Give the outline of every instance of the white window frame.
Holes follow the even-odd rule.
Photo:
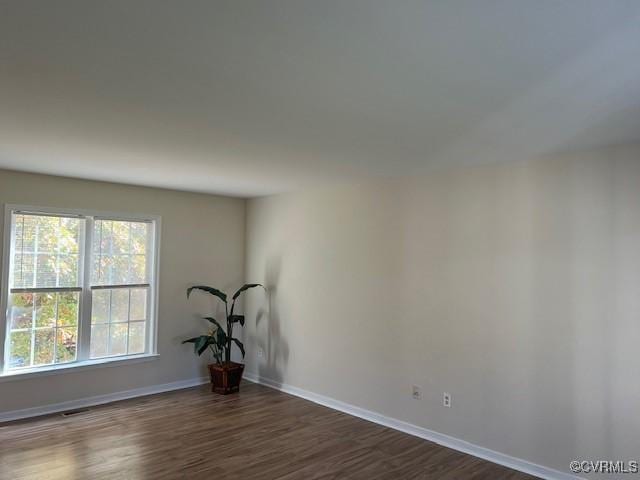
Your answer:
[[[161,217],[157,215],[137,214],[81,209],[75,209],[27,205],[5,204],[2,261],[2,272],[0,296],[0,380],[30,376],[39,376],[82,368],[98,367],[113,364],[134,363],[159,356],[157,351],[159,266]],[[19,212],[80,217],[85,219],[85,231],[81,233],[81,243],[85,249],[80,258],[80,267],[81,288],[78,324],[78,349],[77,358],[74,362],[9,370],[6,365],[9,343],[8,328],[8,304],[12,243],[15,227],[13,220],[14,214]],[[91,255],[94,220],[108,220],[138,222],[146,222],[152,225],[153,231],[149,238],[147,267],[149,271],[149,297],[148,302],[149,316],[146,331],[145,353],[107,357],[93,359],[89,359],[89,349],[91,322],[92,292],[90,277],[90,262],[86,261]]]

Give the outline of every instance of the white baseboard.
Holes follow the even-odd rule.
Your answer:
[[[421,427],[368,410],[325,396],[283,383],[276,382],[246,371],[243,376],[246,380],[266,386],[357,417],[397,430],[482,459],[547,480],[582,480],[580,477],[543,466],[482,447],[457,438],[453,437]]]
[[[89,397],[36,407],[10,411],[0,412],[0,423],[66,411],[94,406],[127,399],[182,389],[200,385],[209,382],[208,377],[200,377],[191,379],[139,388],[107,394]]]

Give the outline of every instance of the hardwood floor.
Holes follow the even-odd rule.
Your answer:
[[[224,397],[210,393],[206,386],[124,401],[92,408],[88,411],[65,417],[60,414],[0,425],[0,480],[34,479],[60,480],[81,479],[311,479],[457,479],[524,480],[532,477],[312,403],[259,385],[244,383],[239,394]]]

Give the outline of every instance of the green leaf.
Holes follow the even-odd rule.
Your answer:
[[[246,284],[241,287],[233,296],[233,300],[235,300],[245,291],[252,288],[257,287],[259,286],[265,288],[260,284],[255,283],[253,284]]]
[[[210,339],[214,338],[207,335],[202,335],[202,336],[190,338],[183,341],[182,340],[182,344],[190,343],[194,343],[194,353],[201,355],[210,343]]]
[[[225,332],[221,329],[218,329],[216,333],[217,335],[217,345],[221,348],[225,346],[227,342],[227,336]]]
[[[187,299],[190,295],[194,289],[203,291],[211,294],[219,298],[225,303],[227,303],[227,297],[225,293],[215,288],[207,286],[200,285],[196,286],[192,286],[187,289]]]
[[[212,323],[218,327],[218,329],[222,329],[222,327],[217,320],[216,320],[212,317],[202,317]]]
[[[209,338],[208,336],[201,336],[196,342],[194,346],[195,351],[200,355],[207,349]]]
[[[245,316],[243,315],[231,315],[229,318],[229,320],[233,323],[238,323],[238,322],[243,326],[244,326],[245,320]]]
[[[232,338],[232,341],[236,343],[236,344],[239,348],[242,354],[243,359],[245,356],[245,351],[244,346],[238,339],[234,338]]]
[[[207,343],[206,345],[205,343],[197,352],[197,353],[199,356],[203,354],[201,353],[204,353],[208,347]]]

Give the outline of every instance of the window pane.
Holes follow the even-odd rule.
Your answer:
[[[36,224],[36,243],[38,252],[47,253],[54,253],[57,251],[58,239],[58,228],[60,221],[59,217],[45,216],[36,216],[34,217]]]
[[[129,345],[128,354],[135,354],[144,353],[145,349],[145,322],[131,322],[129,328]]]
[[[97,220],[94,222],[93,243],[93,252],[108,255],[112,252],[111,245],[111,238],[112,222],[103,220]]]
[[[17,215],[15,218],[15,237],[18,242],[15,246],[17,252],[31,253],[35,252],[35,236],[36,224],[34,216]]]
[[[67,292],[58,294],[57,315],[57,327],[66,326],[76,326],[78,323],[79,299],[79,292]]]
[[[103,220],[96,220],[94,224],[92,254],[93,254],[91,279],[93,285],[117,285],[141,283],[148,283],[147,266],[147,247],[150,231],[149,225],[141,222],[134,222]]]
[[[92,324],[103,323],[109,323],[109,310],[111,290],[101,289],[92,291]]]
[[[22,293],[18,294],[10,294],[11,314],[11,322],[10,329],[23,329],[32,327],[33,307],[33,294],[27,293]]]
[[[120,289],[113,289],[111,296],[111,322],[128,322],[129,302],[129,289],[122,288]]]
[[[55,327],[56,323],[56,293],[40,293],[38,294],[34,294],[36,305],[35,313],[36,313],[35,327]]]
[[[111,284],[112,257],[113,253],[111,240],[112,232],[112,221],[97,220],[94,222],[93,235],[93,241],[92,252],[93,256],[92,267],[92,273],[91,277],[93,285],[100,285]]]
[[[14,255],[13,272],[13,288],[24,288],[33,287],[34,281],[35,255],[30,253],[23,254],[19,252]]]
[[[35,278],[35,285],[39,287],[57,287],[56,276],[56,256],[48,254],[38,254],[37,256]]]
[[[147,294],[147,288],[137,288],[135,289],[131,289],[130,304],[130,321],[141,320],[146,320]]]
[[[131,258],[131,283],[135,284],[138,283],[147,283],[148,279],[146,267],[146,255],[133,255]]]
[[[147,312],[148,288],[116,288],[93,290],[93,303],[91,343],[91,358],[120,355],[145,353],[147,343],[145,339]]]
[[[100,255],[94,255],[92,262],[92,285],[106,285],[111,283],[112,257]]]
[[[123,355],[127,353],[127,346],[128,326],[127,322],[122,324],[112,324],[110,330],[110,355]]]
[[[76,359],[77,341],[77,330],[74,328],[57,328],[56,344],[56,363],[60,363],[73,361]]]
[[[84,228],[84,219],[31,215],[14,215],[13,264],[12,288],[28,288],[65,287],[78,286],[79,274],[79,252],[81,232]]]
[[[115,254],[124,254],[129,253],[130,247],[130,222],[112,221],[112,253]]]
[[[34,294],[26,293],[10,294],[11,310],[11,339],[9,347],[9,368],[21,366],[37,366],[63,362],[74,361],[76,357],[77,330],[80,292],[71,292],[57,293],[52,292]],[[30,364],[32,342],[33,340],[33,363]],[[35,324],[32,325],[31,319],[35,312]],[[27,331],[14,331],[19,328]]]
[[[106,323],[105,325],[93,325],[91,329],[90,356],[92,358],[97,358],[107,356],[108,352],[108,333],[109,327]]]
[[[130,274],[129,270],[130,266],[129,255],[117,255],[111,258],[112,266],[110,284],[119,285],[132,283],[130,279]]]
[[[31,331],[25,332],[12,332],[10,335],[10,346],[9,367],[13,368],[30,366],[31,344]]]
[[[148,223],[143,223],[131,222],[131,253],[138,254],[146,255],[147,244],[148,234]]]
[[[62,217],[60,220],[59,245],[59,252],[66,254],[79,254],[80,232],[80,219],[72,218],[66,218]]]
[[[35,330],[34,357],[34,362],[32,366],[50,364],[54,362],[54,348],[55,329],[51,328],[41,329]]]
[[[78,263],[79,265],[78,256],[74,254],[75,255],[59,255],[58,260],[58,270],[59,274],[57,286],[62,287],[72,287],[78,285]]]

